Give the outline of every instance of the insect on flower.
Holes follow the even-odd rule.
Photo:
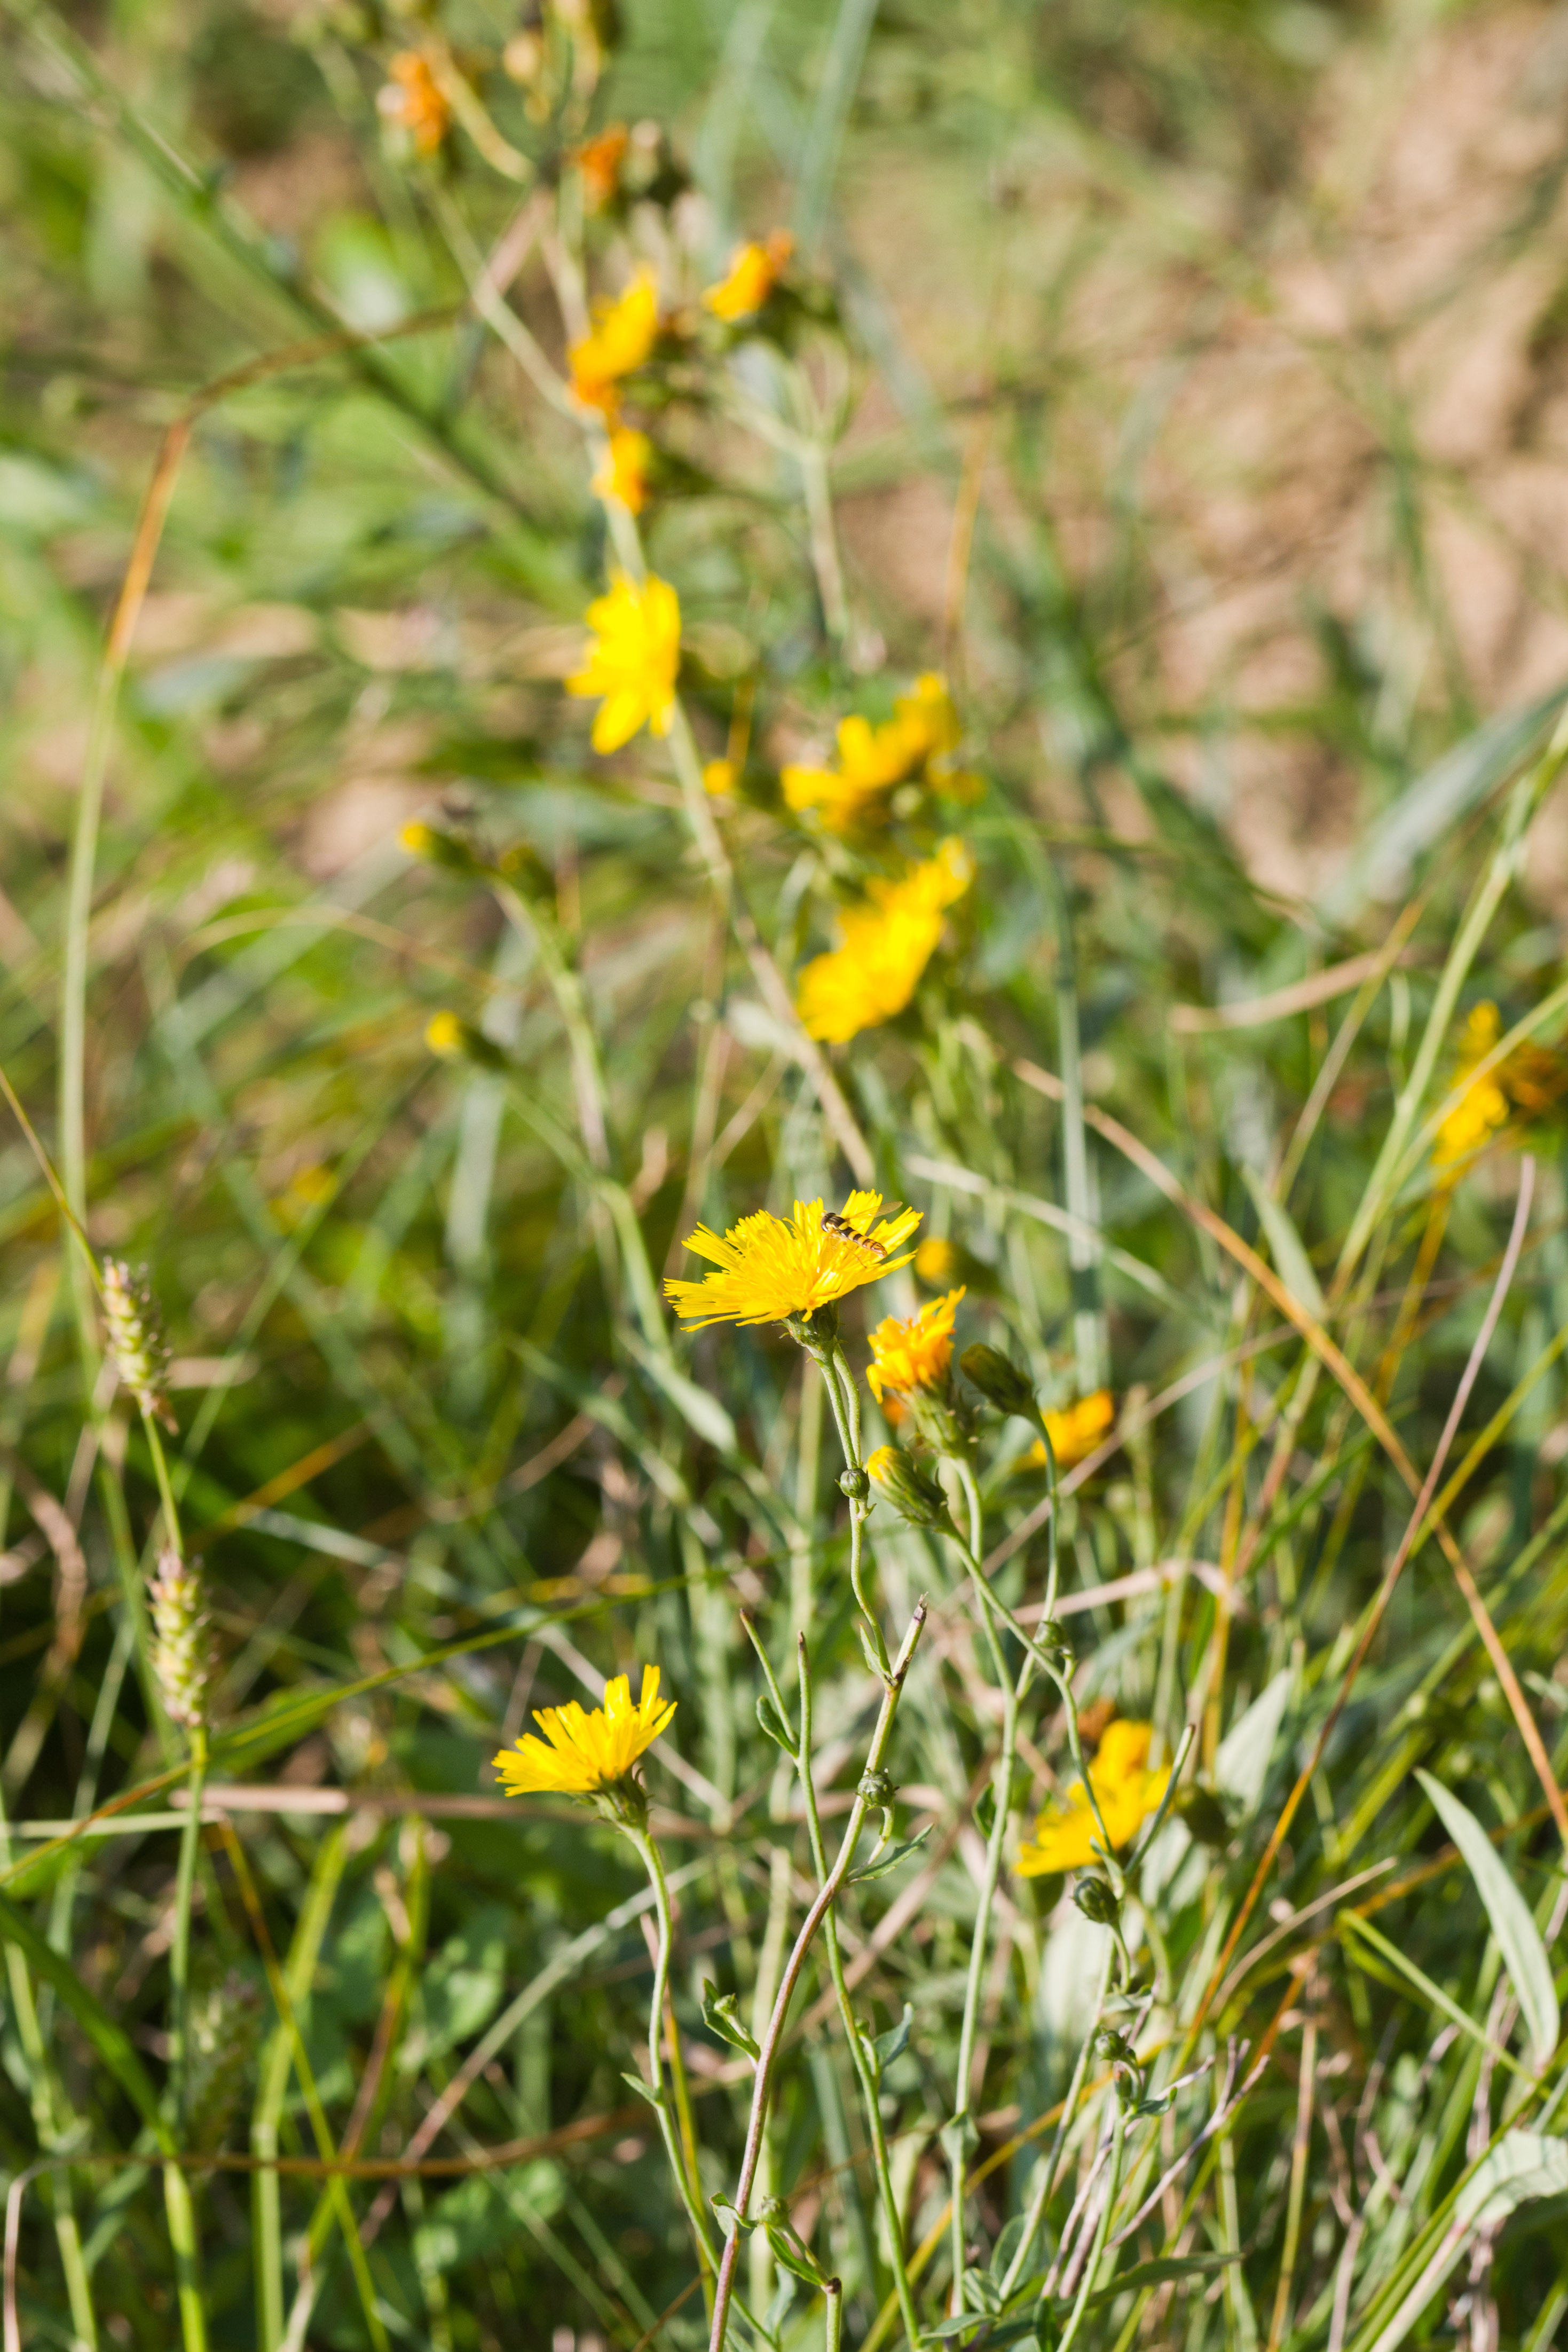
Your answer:
[[[841,1212],[825,1212],[822,1202],[796,1202],[789,1222],[764,1211],[740,1220],[721,1238],[701,1225],[687,1237],[686,1246],[719,1268],[699,1282],[667,1280],[664,1288],[680,1318],[695,1327],[721,1319],[747,1325],[786,1321],[833,1304],[852,1290],[908,1263],[908,1254],[894,1256],[920,1223],[921,1213],[906,1207],[883,1219],[880,1194],[857,1191],[849,1196]]]

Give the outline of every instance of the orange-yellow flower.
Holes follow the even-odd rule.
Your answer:
[[[1058,1470],[1068,1469],[1092,1453],[1115,1423],[1115,1404],[1111,1391],[1100,1389],[1070,1406],[1047,1412],[1044,1417]],[[1048,1462],[1044,1442],[1037,1439],[1023,1459],[1026,1465],[1044,1468]]]
[[[453,119],[449,102],[436,83],[427,60],[416,51],[400,51],[390,59],[388,68],[391,79],[379,94],[378,108],[389,120],[401,123],[408,133],[416,152],[428,157],[440,150]]]
[[[617,572],[609,593],[589,604],[587,619],[595,635],[585,648],[585,667],[566,680],[566,690],[574,697],[603,697],[591,733],[594,750],[605,754],[626,743],[645,723],[659,737],[669,731],[680,656],[680,616],[677,594],[670,584],[651,574],[641,585]]]
[[[871,1334],[872,1360],[867,1370],[867,1382],[880,1403],[889,1392],[906,1394],[916,1390],[933,1391],[945,1386],[951,1361],[953,1331],[957,1306],[966,1293],[963,1286],[927,1303],[907,1320],[888,1317]]]
[[[970,780],[949,772],[949,756],[959,741],[960,730],[945,678],[935,672],[921,676],[911,694],[896,698],[894,719],[875,725],[858,713],[842,719],[838,730],[838,763],[834,768],[789,764],[781,772],[780,782],[785,802],[794,814],[814,815],[826,830],[841,835],[886,820],[886,797],[894,787],[921,772],[950,793],[961,785],[967,793]]]
[[[580,402],[612,416],[618,401],[620,381],[644,364],[653,351],[659,330],[657,278],[652,268],[642,268],[626,291],[614,302],[597,305],[592,332],[570,350],[572,389]]]
[[[727,278],[704,291],[704,306],[726,322],[733,323],[755,314],[763,307],[792,254],[794,240],[789,232],[776,229],[765,243],[750,241],[735,249]]]
[[[945,910],[964,894],[973,878],[974,864],[964,844],[952,837],[943,843],[936,857],[911,867],[898,880],[873,880],[866,903],[845,910],[840,919],[841,946],[808,963],[801,975],[798,1004],[807,1033],[820,1040],[842,1043],[896,1016],[909,1003],[941,938]]]
[[[722,797],[734,792],[737,780],[737,763],[727,756],[711,760],[705,763],[702,772],[705,789],[712,797]]]
[[[593,491],[603,500],[616,499],[634,516],[643,510],[647,499],[647,476],[653,447],[646,436],[631,428],[616,425],[610,430],[606,457],[591,480]]]
[[[615,122],[578,148],[573,158],[581,174],[589,211],[598,211],[612,201],[618,190],[620,168],[629,143],[629,131],[624,124]]]
[[[606,1684],[602,1706],[588,1713],[575,1701],[559,1708],[535,1710],[534,1718],[545,1734],[545,1741],[527,1733],[511,1748],[500,1751],[492,1760],[509,1794],[556,1793],[591,1795],[625,1779],[643,1754],[668,1726],[678,1702],[659,1700],[660,1669],[645,1665],[639,1702],[632,1706],[628,1676],[616,1676]]]
[[[1527,1041],[1518,1045],[1482,1076],[1470,1076],[1497,1046],[1502,1034],[1501,1015],[1495,1003],[1484,1000],[1471,1010],[1461,1034],[1454,1084],[1469,1081],[1462,1095],[1440,1125],[1434,1150],[1435,1165],[1450,1184],[1459,1166],[1507,1124],[1512,1109],[1530,1117],[1545,1109],[1568,1082],[1568,1066],[1560,1056]]]
[[[789,1222],[762,1211],[739,1221],[721,1239],[702,1225],[687,1237],[685,1246],[719,1267],[700,1281],[665,1280],[664,1291],[679,1318],[695,1328],[722,1319],[747,1325],[782,1321],[813,1312],[909,1261],[895,1254],[916,1229],[922,1213],[907,1207],[883,1220],[880,1194],[856,1191],[829,1224],[821,1200],[795,1203]]]
[[[1119,1850],[1127,1845],[1163,1798],[1169,1778],[1169,1767],[1152,1772],[1147,1766],[1153,1728],[1146,1723],[1117,1718],[1108,1725],[1088,1773],[1113,1846]],[[1019,1875],[1033,1876],[1088,1867],[1096,1860],[1091,1842],[1100,1834],[1082,1783],[1076,1780],[1064,1803],[1045,1808],[1037,1818],[1035,1839],[1021,1845],[1016,1865]]]

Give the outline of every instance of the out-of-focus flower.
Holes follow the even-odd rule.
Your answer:
[[[912,693],[895,700],[894,719],[876,724],[855,713],[839,723],[837,767],[784,766],[779,779],[786,804],[797,814],[813,814],[827,831],[842,835],[886,821],[888,793],[920,772],[948,793],[958,789],[960,781],[947,764],[961,734],[946,680],[935,672],[920,677]],[[967,777],[960,796],[970,797]]]
[[[621,166],[629,144],[630,134],[624,123],[612,123],[576,150],[572,158],[581,175],[586,203],[590,212],[598,212],[612,202],[619,189]]]
[[[705,308],[728,324],[757,314],[767,300],[793,252],[794,239],[788,231],[775,230],[764,243],[750,241],[735,249],[726,278],[705,291],[703,298]]]
[[[1169,1778],[1169,1767],[1152,1772],[1147,1766],[1153,1727],[1146,1723],[1117,1718],[1108,1725],[1088,1773],[1112,1843],[1118,1850],[1127,1845],[1163,1798]],[[1082,1781],[1077,1780],[1063,1803],[1048,1807],[1038,1817],[1034,1840],[1020,1846],[1016,1867],[1020,1875],[1030,1876],[1088,1868],[1095,1860],[1091,1842],[1099,1832]]]
[[[641,513],[647,501],[647,478],[653,446],[646,436],[632,428],[617,425],[611,428],[605,459],[592,478],[591,488],[602,500],[617,499],[632,515]]]
[[[509,1794],[554,1793],[591,1796],[623,1781],[644,1752],[668,1726],[678,1702],[659,1699],[660,1669],[645,1665],[638,1705],[632,1705],[629,1676],[612,1677],[606,1685],[602,1705],[590,1713],[574,1701],[562,1707],[535,1710],[534,1718],[545,1734],[544,1741],[528,1733],[492,1760]]]
[[[705,763],[702,772],[706,791],[714,797],[721,797],[733,793],[737,780],[736,762],[727,758],[716,758]]]
[[[1064,1408],[1048,1412],[1044,1417],[1058,1470],[1070,1468],[1091,1454],[1115,1423],[1116,1411],[1113,1396],[1109,1390],[1099,1390]],[[1022,1458],[1022,1466],[1043,1468],[1048,1465],[1044,1441],[1038,1438]]]
[[[914,1262],[915,1274],[922,1282],[934,1288],[950,1281],[959,1265],[959,1254],[954,1244],[946,1238],[934,1235],[923,1240],[915,1253]]]
[[[882,1220],[882,1195],[858,1191],[849,1196],[841,1212],[824,1212],[823,1202],[796,1202],[789,1222],[762,1211],[739,1221],[721,1239],[702,1225],[687,1237],[685,1246],[720,1268],[699,1281],[665,1280],[664,1291],[680,1318],[696,1328],[720,1319],[757,1325],[810,1315],[909,1260],[894,1255],[918,1226],[921,1213],[906,1207]]]
[[[951,1361],[952,1338],[957,1305],[966,1294],[961,1286],[940,1298],[929,1301],[911,1318],[886,1318],[871,1334],[872,1360],[867,1370],[867,1383],[880,1403],[892,1391],[906,1396],[915,1391],[939,1391],[946,1386]]]
[[[612,417],[617,406],[620,383],[647,362],[660,331],[656,272],[645,265],[619,299],[596,306],[592,332],[570,349],[571,387],[580,402]]]
[[[798,1003],[803,1024],[811,1036],[826,1042],[844,1042],[898,1015],[908,1004],[941,938],[945,910],[966,893],[975,874],[972,857],[961,841],[949,837],[934,858],[913,866],[896,880],[873,880],[866,903],[845,910],[840,919],[841,946],[810,962],[802,971]]]
[[[625,743],[646,723],[657,737],[667,733],[674,706],[680,652],[680,613],[676,593],[669,583],[651,574],[641,585],[618,573],[608,594],[589,604],[587,618],[594,635],[585,651],[585,667],[566,680],[567,692],[576,697],[602,697],[591,735],[594,750],[606,754]]]
[[[1434,1163],[1450,1183],[1458,1168],[1506,1125],[1514,1110],[1527,1118],[1546,1109],[1568,1083],[1568,1062],[1528,1040],[1514,1048],[1482,1076],[1470,1076],[1493,1051],[1502,1035],[1501,1017],[1497,1004],[1488,999],[1472,1008],[1461,1034],[1453,1084],[1469,1083],[1439,1128],[1434,1150]]]
[[[378,93],[378,109],[385,118],[400,125],[407,133],[416,153],[424,158],[438,152],[451,126],[452,111],[449,102],[436,82],[427,60],[419,52],[409,50],[396,53],[388,63],[389,80]]]

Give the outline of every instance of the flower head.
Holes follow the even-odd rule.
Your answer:
[[[897,880],[877,879],[870,885],[867,903],[843,911],[839,948],[809,962],[801,975],[798,1009],[810,1035],[823,1041],[844,1042],[896,1016],[910,1002],[942,933],[944,913],[969,887],[975,866],[964,844],[951,838],[944,842],[936,857],[911,867]]]
[[[407,133],[416,153],[423,158],[435,154],[442,146],[451,124],[452,111],[448,100],[436,82],[427,59],[416,51],[402,51],[392,57],[388,67],[390,79],[378,95],[378,109],[389,121],[398,123]]]
[[[1047,1412],[1044,1417],[1058,1470],[1069,1469],[1092,1453],[1115,1423],[1116,1412],[1113,1396],[1109,1390],[1099,1390],[1066,1407]],[[1044,1440],[1037,1440],[1023,1458],[1026,1466],[1046,1467],[1047,1460]]]
[[[643,365],[653,351],[660,329],[656,273],[644,266],[619,299],[597,306],[592,331],[570,350],[572,391],[582,404],[612,416],[617,404],[619,382]]]
[[[646,503],[648,469],[653,455],[653,445],[644,434],[628,427],[616,425],[610,430],[606,459],[592,477],[591,488],[601,500],[616,499],[632,515],[640,513]]]
[[[625,124],[613,122],[577,149],[572,156],[581,174],[585,199],[590,212],[601,211],[612,201],[618,192],[621,168],[631,137]]]
[[[1088,1774],[1113,1847],[1122,1849],[1134,1837],[1145,1818],[1160,1804],[1169,1780],[1169,1767],[1153,1772],[1147,1766],[1153,1728],[1146,1723],[1116,1718],[1108,1725]],[[1087,1868],[1096,1860],[1091,1842],[1099,1832],[1083,1782],[1075,1780],[1065,1803],[1048,1807],[1037,1818],[1035,1839],[1021,1845],[1016,1866],[1020,1875],[1030,1876]]]
[[[186,1561],[175,1548],[164,1546],[148,1591],[155,1637],[152,1646],[152,1670],[170,1720],[191,1728],[206,1723],[210,1655],[203,1580],[198,1564]]]
[[[905,1207],[888,1219],[881,1219],[882,1197],[874,1192],[854,1192],[841,1213],[825,1213],[823,1202],[796,1202],[789,1222],[762,1211],[741,1220],[721,1239],[701,1225],[687,1239],[685,1246],[720,1268],[699,1282],[667,1280],[664,1288],[681,1319],[697,1328],[722,1319],[749,1326],[812,1314],[883,1275],[908,1263],[908,1255],[894,1255],[919,1225],[921,1213]]]
[[[838,764],[836,768],[789,765],[781,770],[780,782],[786,803],[795,814],[813,814],[827,831],[842,835],[886,820],[886,795],[896,786],[925,770],[929,780],[954,789],[944,764],[959,740],[958,723],[945,679],[935,672],[922,676],[912,693],[895,700],[894,719],[876,725],[859,714],[843,719],[838,729]]]
[[[140,1408],[172,1430],[177,1426],[167,1398],[169,1350],[158,1308],[145,1270],[136,1271],[124,1260],[106,1258],[101,1268],[101,1297],[107,1347],[120,1381]]]
[[[950,1280],[958,1268],[959,1254],[955,1244],[945,1237],[931,1235],[923,1240],[916,1250],[914,1261],[915,1274],[921,1281],[934,1288]]]
[[[873,1486],[906,1521],[914,1525],[932,1527],[941,1525],[947,1517],[946,1498],[940,1485],[903,1449],[890,1444],[874,1449],[862,1465]]]
[[[652,574],[641,585],[617,572],[609,593],[589,604],[587,618],[595,636],[585,649],[585,667],[566,680],[567,692],[576,697],[603,697],[591,733],[594,750],[606,754],[628,741],[645,723],[660,737],[667,732],[674,704],[680,654],[680,610],[674,588]]]
[[[659,1700],[660,1669],[644,1665],[640,1701],[633,1706],[627,1675],[613,1677],[606,1685],[602,1705],[590,1713],[578,1703],[535,1711],[534,1718],[546,1736],[543,1741],[528,1733],[492,1759],[509,1794],[559,1793],[591,1796],[625,1780],[642,1755],[668,1726],[678,1702]]]
[[[705,789],[710,796],[721,798],[734,792],[737,780],[737,762],[727,757],[718,757],[706,761],[703,767],[702,773]]]
[[[765,243],[748,242],[735,249],[727,278],[704,291],[704,307],[727,323],[735,323],[761,310],[793,251],[794,239],[789,232],[776,229]]]
[[[1483,1000],[1471,1010],[1461,1034],[1454,1083],[1466,1088],[1439,1127],[1433,1157],[1439,1172],[1454,1171],[1503,1128],[1515,1109],[1528,1118],[1545,1109],[1568,1082],[1568,1067],[1560,1057],[1525,1040],[1482,1076],[1472,1076],[1495,1049],[1502,1034],[1501,1016],[1496,1003]]]
[[[907,1320],[888,1317],[871,1334],[872,1360],[867,1370],[868,1384],[880,1403],[890,1391],[906,1395],[915,1391],[937,1391],[946,1385],[951,1360],[953,1331],[957,1306],[965,1295],[963,1286],[927,1303]]]

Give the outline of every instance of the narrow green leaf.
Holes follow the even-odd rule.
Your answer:
[[[1479,1893],[1531,2037],[1534,2066],[1540,2072],[1555,2050],[1561,2026],[1552,1963],[1532,1915],[1479,1822],[1458,1799],[1423,1769],[1415,1775],[1469,1868]]]
[[[173,2153],[174,2142],[161,2112],[159,2095],[128,2036],[103,2009],[69,1960],[50,1947],[19,1909],[0,1895],[0,1933],[21,1951],[33,1973],[49,1984],[132,2102],[165,2153]]]

